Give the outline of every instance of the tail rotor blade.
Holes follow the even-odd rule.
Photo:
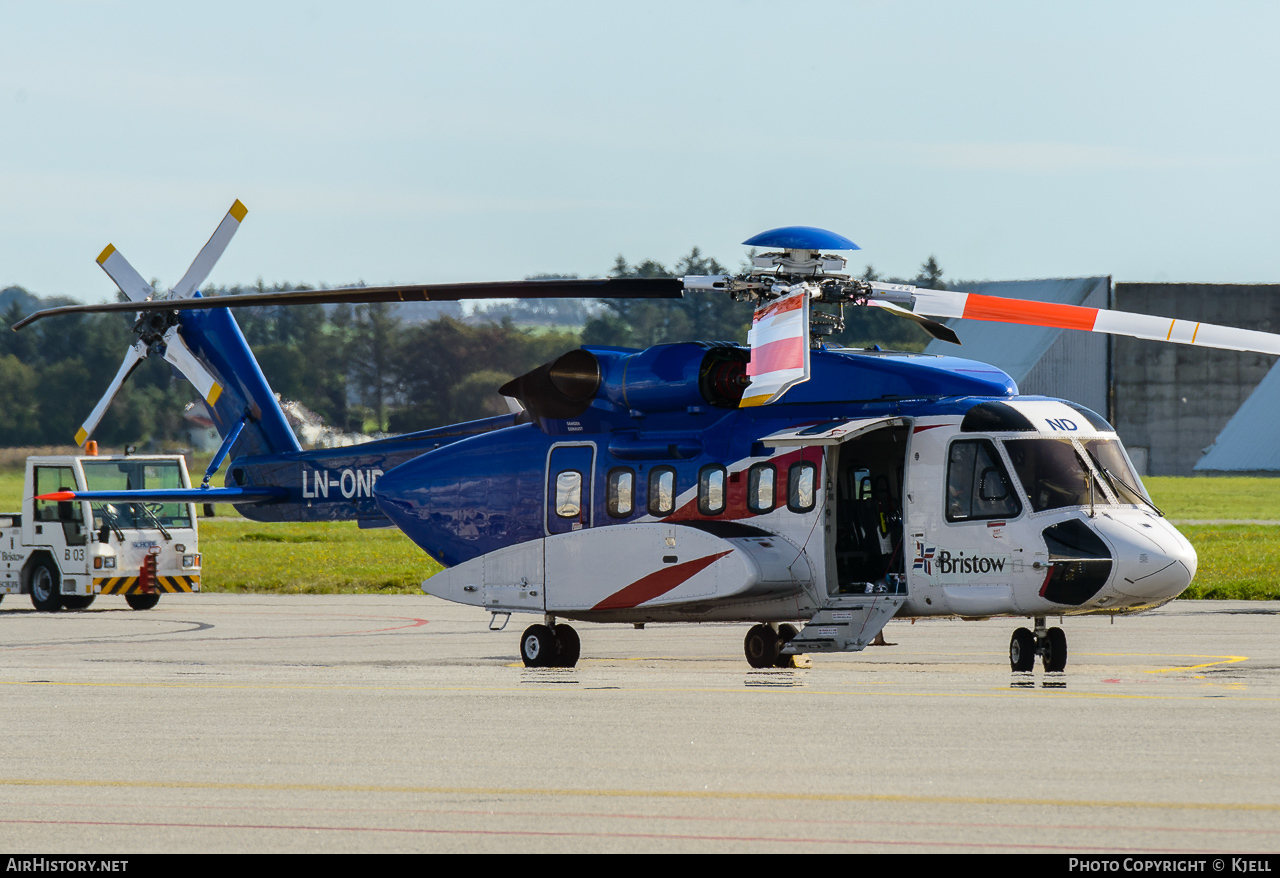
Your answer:
[[[224,389],[187,346],[181,337],[175,325],[165,333],[164,340],[166,347],[164,358],[179,370],[196,388],[209,405],[214,405]]]
[[[209,240],[197,255],[185,274],[172,290],[170,298],[188,298],[203,283],[226,248],[247,213],[247,208],[237,199],[218,226]]]
[[[83,446],[97,426],[104,415],[109,405],[129,375],[142,359],[147,358],[146,347],[141,341],[128,348],[124,359],[111,383],[75,436],[77,446]]]
[[[154,296],[154,290],[113,245],[108,244],[96,260],[98,264],[130,301],[144,301]]]

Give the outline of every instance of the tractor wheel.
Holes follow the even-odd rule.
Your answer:
[[[157,605],[160,598],[159,593],[151,592],[153,593],[129,593],[124,596],[129,607],[135,610],[147,610],[153,608]]]
[[[36,562],[31,574],[31,596],[33,604],[37,610],[44,612],[55,612],[62,608],[63,600],[60,591],[60,572],[50,559],[45,558]]]

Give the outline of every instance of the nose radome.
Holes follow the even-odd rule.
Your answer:
[[[1198,559],[1195,550],[1182,534],[1165,520],[1143,514],[1133,517],[1099,517],[1095,521],[1099,529],[1114,548],[1117,571],[1112,587],[1121,594],[1129,597],[1162,602],[1174,598],[1188,587],[1195,575]]]

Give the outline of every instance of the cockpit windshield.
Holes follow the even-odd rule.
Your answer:
[[[1087,439],[1080,442],[1091,457],[1094,465],[1107,480],[1118,501],[1123,504],[1148,505],[1150,501],[1140,480],[1131,468],[1119,441],[1114,439]]]
[[[182,473],[177,460],[126,459],[122,460],[83,460],[82,465],[88,491],[183,488]],[[156,528],[156,520],[166,528],[191,528],[190,504],[177,502],[127,503],[108,503],[94,502],[92,506],[95,530],[106,524],[120,529],[131,528]]]
[[[1017,476],[1027,493],[1035,512],[1067,507],[1087,505],[1107,502],[1106,495],[1069,439],[1046,439],[1010,439],[1004,442]]]
[[[1118,439],[1089,439],[1076,442],[1067,438],[1005,439],[1004,444],[1019,480],[1026,491],[1035,512],[1074,506],[1113,505],[1148,505],[1149,501],[1139,494],[1140,482],[1129,466]]]

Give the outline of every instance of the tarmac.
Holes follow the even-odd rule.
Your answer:
[[[24,595],[0,603],[0,848],[11,853],[282,852],[866,852],[1248,853],[1280,850],[1280,606],[1263,603],[1183,601],[1135,618],[1065,618],[1070,653],[1065,674],[1010,674],[1006,645],[1019,620],[891,622],[885,633],[892,645],[855,654],[813,655],[811,669],[752,671],[742,656],[745,625],[578,625],[583,657],[577,669],[525,669],[518,660],[518,635],[535,618],[514,616],[504,632],[489,631],[487,613],[423,596],[275,596],[166,594],[154,611],[132,612],[120,597],[100,597],[87,612],[35,613]]]

